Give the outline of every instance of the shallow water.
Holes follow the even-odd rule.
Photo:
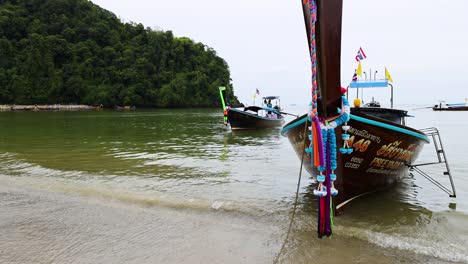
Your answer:
[[[315,200],[310,194],[313,182],[304,174],[301,185],[298,211],[284,250],[278,254],[286,236],[293,204],[300,164],[286,138],[279,135],[279,129],[254,131],[231,131],[222,125],[222,114],[219,110],[192,109],[188,110],[160,110],[128,112],[0,112],[0,263],[272,263],[278,256],[281,263],[366,263],[370,262],[387,263],[403,262],[420,263],[468,262],[468,177],[468,164],[465,155],[468,143],[463,137],[468,128],[468,112],[448,113],[425,110],[411,111],[416,117],[407,121],[414,128],[439,127],[457,189],[458,198],[451,198],[421,177],[409,178],[388,190],[363,197],[348,205],[343,215],[336,218],[333,239],[316,239]],[[427,146],[420,157],[421,162],[435,159],[433,148]],[[448,184],[439,165],[426,169]]]

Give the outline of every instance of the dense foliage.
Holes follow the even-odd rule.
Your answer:
[[[211,48],[187,38],[175,38],[171,31],[155,31],[140,24],[130,23],[123,23],[112,13],[86,0],[0,0],[0,104],[32,104],[77,103],[108,106],[125,105],[159,107],[220,106],[218,86],[227,86],[226,95],[231,104],[238,102],[234,96],[227,63]]]

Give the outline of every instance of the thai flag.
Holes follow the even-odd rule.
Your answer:
[[[366,56],[361,46],[356,56],[356,60],[358,63],[361,59],[362,60],[366,58]]]
[[[358,79],[356,71],[355,72],[352,78],[352,82],[357,82]]]

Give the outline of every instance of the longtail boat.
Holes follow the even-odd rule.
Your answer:
[[[281,113],[280,100],[280,96],[267,96],[262,98],[262,106],[250,106],[242,108],[231,108],[225,104],[223,93],[226,87],[220,87],[219,89],[224,115],[224,124],[227,125],[229,124],[232,130],[243,129],[259,129],[266,128],[281,127],[284,123],[283,111]],[[273,99],[274,106],[270,103]]]
[[[350,107],[345,94],[347,90],[341,87],[340,72],[342,13],[342,0],[301,0],[310,51],[312,70],[312,100],[309,113],[301,116],[286,124],[281,131],[282,135],[287,136],[295,151],[307,170],[317,181],[317,187],[314,193],[318,197],[318,233],[319,237],[332,235],[332,219],[337,210],[349,201],[364,194],[387,187],[409,173],[409,165],[416,159],[424,144],[430,142],[424,133],[405,125],[406,111],[391,108],[369,107]]]
[[[253,129],[266,128],[281,127],[284,123],[284,118],[279,110],[273,108],[265,107],[254,106],[250,106],[242,109],[230,108],[227,113],[228,121],[232,129]]]
[[[449,103],[449,104],[442,101],[437,105],[434,105],[434,107],[432,107],[433,111],[468,111],[468,98],[466,98],[464,103]]]

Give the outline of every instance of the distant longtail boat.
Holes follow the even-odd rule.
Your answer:
[[[435,111],[468,111],[468,97],[466,100],[465,98],[465,103],[450,103],[448,104],[443,101],[441,101],[438,105],[434,105],[434,106],[432,109]]]

